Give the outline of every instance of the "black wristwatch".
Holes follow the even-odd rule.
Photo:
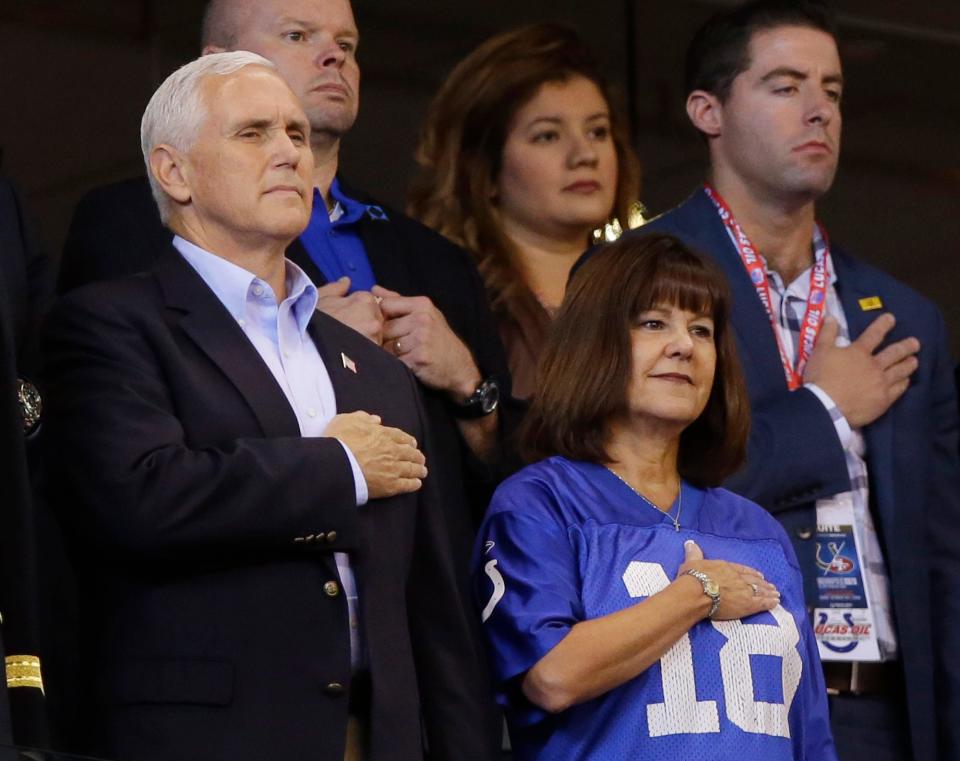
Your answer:
[[[499,387],[494,379],[489,378],[481,381],[471,395],[465,402],[453,405],[453,414],[457,417],[463,419],[476,419],[493,413],[497,408],[499,401]]]

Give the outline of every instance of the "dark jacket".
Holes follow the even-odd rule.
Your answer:
[[[0,517],[0,658],[6,658],[6,679],[0,680],[0,742],[37,746],[47,745],[46,705],[41,689],[29,676],[30,668],[15,665],[41,655],[40,616],[41,593],[38,581],[37,535],[37,483],[36,450],[42,426],[26,438],[17,393],[17,378],[37,383],[37,332],[42,312],[52,294],[54,278],[47,259],[39,255],[27,239],[20,200],[10,184],[0,179],[0,345],[3,359],[0,365],[0,429],[3,439],[0,473],[3,495]]]
[[[386,207],[386,220],[365,215],[359,223],[360,234],[378,284],[407,296],[427,296],[436,304],[453,330],[470,349],[483,376],[497,379],[501,389],[499,441],[502,457],[490,467],[477,460],[463,441],[446,396],[421,386],[438,457],[433,471],[437,476],[455,548],[455,559],[465,587],[474,534],[496,484],[517,466],[513,436],[523,409],[510,398],[510,380],[505,355],[480,277],[469,254],[440,235],[398,211]],[[140,177],[93,190],[76,207],[63,253],[59,289],[63,293],[79,285],[143,271],[149,268],[168,246],[173,234],[162,225],[146,179]],[[298,239],[292,243],[286,254],[319,286],[327,282]],[[347,196],[368,204],[378,203],[369,196],[340,182]]]
[[[871,505],[888,567],[896,628],[905,679],[914,759],[960,759],[960,577],[960,463],[958,459],[958,410],[945,322],[934,304],[890,276],[832,247],[831,256],[837,277],[836,288],[847,319],[851,340],[855,340],[880,312],[864,309],[860,300],[875,297],[898,319],[886,342],[914,336],[920,341],[919,365],[905,394],[883,416],[863,429],[867,449]],[[810,390],[789,391],[767,315],[712,203],[700,190],[680,206],[630,234],[639,235],[651,230],[673,234],[715,261],[726,274],[732,290],[732,324],[750,395],[752,422],[746,466],[724,485],[764,506],[780,520],[792,538],[810,596],[814,589],[816,500],[850,490],[844,454],[828,412]]]
[[[296,417],[269,370],[227,311],[198,275],[171,247],[148,273],[81,289],[61,300],[47,324],[50,466],[82,565],[93,751],[122,759],[258,761],[269,758],[342,759],[351,677],[347,608],[332,553],[350,551],[359,585],[362,629],[371,672],[371,759],[414,760],[421,757],[421,714],[434,758],[488,758],[487,738],[476,720],[488,699],[479,654],[456,583],[437,486],[429,476],[422,491],[356,506],[352,473],[342,445],[330,438],[301,438]],[[365,410],[425,441],[428,459],[433,455],[415,380],[402,364],[341,323],[316,312],[309,329],[331,376],[339,412]]]

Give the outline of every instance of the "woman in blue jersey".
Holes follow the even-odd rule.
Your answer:
[[[722,273],[671,236],[653,234],[623,239],[592,258],[573,279],[544,351],[523,442],[534,463],[500,485],[482,527],[477,547],[475,585],[501,703],[505,706],[517,759],[796,759],[835,760],[820,662],[804,604],[801,577],[790,543],[778,522],[757,505],[717,486],[743,462],[749,421],[747,402],[727,315],[729,295]]]

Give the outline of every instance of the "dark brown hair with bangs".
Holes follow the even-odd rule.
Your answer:
[[[641,313],[657,306],[674,306],[713,318],[717,360],[713,387],[704,412],[681,433],[678,466],[681,477],[698,486],[716,486],[737,470],[744,461],[749,424],[749,404],[729,325],[729,290],[724,276],[712,262],[695,253],[674,236],[654,233],[626,236],[593,255],[569,283],[566,297],[553,325],[538,368],[537,390],[521,433],[522,451],[530,462],[554,455],[597,463],[611,462],[606,450],[608,421],[626,412],[628,384],[632,373],[632,331]]]

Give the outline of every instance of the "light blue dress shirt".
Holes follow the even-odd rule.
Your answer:
[[[287,296],[279,305],[270,285],[252,273],[175,235],[173,245],[200,276],[237,322],[268,368],[285,395],[296,416],[303,437],[323,437],[325,428],[337,412],[335,395],[328,371],[307,329],[317,303],[317,290],[305,273],[293,262],[286,260],[285,279]],[[351,662],[354,670],[362,663],[362,648],[358,618],[357,584],[346,553],[333,553],[347,602],[350,622]],[[367,484],[357,461],[347,445],[341,441],[353,472],[357,504],[362,507],[368,500]]]

